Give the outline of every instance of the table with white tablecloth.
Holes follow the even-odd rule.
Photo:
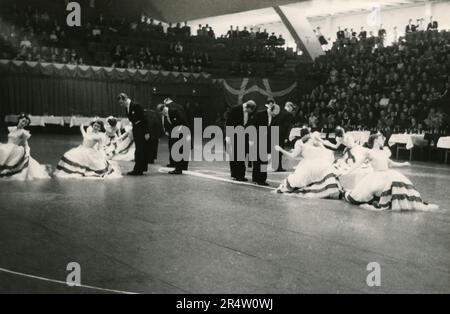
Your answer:
[[[445,151],[445,164],[446,162],[447,164],[450,153],[450,137],[442,137],[438,139],[437,148],[444,149]]]
[[[450,137],[440,137],[437,144],[437,148],[446,149],[450,149]]]
[[[39,126],[44,127],[47,125],[59,125],[64,126],[64,121],[63,117],[59,116],[33,116],[31,115],[27,117],[29,117],[31,121],[30,126]],[[8,123],[17,123],[17,122],[19,115],[9,115],[5,117],[5,122]]]
[[[400,150],[405,149],[409,151],[409,159],[412,160],[413,155],[413,147],[424,147],[428,146],[428,140],[425,139],[425,134],[409,134],[403,133],[405,134],[392,134],[388,142],[389,146],[397,145],[396,153],[396,157],[398,160]]]
[[[84,125],[89,125],[96,117],[71,116],[29,116],[31,121],[30,126],[37,126],[44,127],[48,125],[58,125],[63,126],[67,125],[70,127],[74,127]],[[4,118],[6,123],[17,123],[19,115],[8,115]],[[123,119],[119,118],[123,127],[124,127],[130,124],[129,119]],[[106,121],[106,118],[99,118],[104,122]]]
[[[428,141],[424,139],[426,138],[424,134],[392,134],[389,140],[389,146],[393,146],[397,144],[404,144],[408,150],[412,149],[416,146],[423,147],[428,145]]]

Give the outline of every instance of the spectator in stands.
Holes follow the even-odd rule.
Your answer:
[[[277,46],[284,46],[286,42],[282,35],[280,34],[277,40]]]
[[[247,31],[247,27],[244,27],[243,31],[240,32],[239,37],[245,39],[250,37],[250,34],[248,30]]]
[[[433,16],[430,16],[430,22],[428,23],[427,30],[430,31],[437,31],[438,29],[438,22],[434,20],[433,21]]]
[[[384,47],[385,40],[387,33],[383,26],[383,24],[381,24],[378,31],[378,36],[379,42],[381,47]]]
[[[21,42],[20,43],[20,48],[25,49],[30,49],[32,47],[32,43],[31,42],[28,38],[27,36],[24,36]]]
[[[367,31],[363,28],[365,27],[361,27],[361,28],[360,32],[358,36],[360,40],[365,40],[367,37]]]
[[[198,27],[197,32],[197,36],[199,37],[203,37],[205,36],[204,31],[204,30],[201,24],[199,24]]]
[[[277,44],[277,39],[278,39],[276,35],[274,34],[276,33],[272,33],[270,37],[268,39],[268,45],[271,46],[276,46]]]
[[[182,32],[183,36],[188,37],[192,36],[191,35],[191,29],[188,25],[187,20],[186,22],[185,20],[184,25],[182,28]]]
[[[410,33],[415,32],[417,27],[411,22],[414,20],[410,19],[409,18],[409,22],[405,29],[405,33]]]
[[[208,31],[207,33],[209,38],[214,39],[216,38],[214,31],[212,27],[209,27]]]

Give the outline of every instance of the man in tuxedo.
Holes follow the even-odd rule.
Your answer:
[[[132,101],[125,93],[121,93],[118,97],[118,103],[125,109],[128,118],[132,124],[133,128],[133,135],[135,143],[136,148],[135,153],[135,165],[133,171],[129,172],[128,175],[135,176],[139,176],[143,175],[143,173],[148,171],[148,142],[150,139],[150,130],[147,119],[145,115],[144,110],[142,106]]]
[[[284,148],[288,142],[290,132],[293,126],[294,122],[295,106],[292,102],[288,101],[285,105],[284,109],[281,110],[280,114],[276,116],[275,121],[275,125],[279,126],[279,145]],[[275,170],[278,172],[284,172],[282,164],[282,160],[283,154],[279,151],[279,161],[278,168]]]
[[[280,108],[273,100],[269,100],[266,106],[266,110],[260,111],[255,114],[254,120],[254,124],[258,130],[258,141],[257,145],[258,149],[258,156],[257,160],[253,162],[253,172],[252,176],[253,182],[259,185],[264,186],[268,186],[267,177],[268,155],[271,154],[271,149],[272,145],[271,140],[271,127],[276,126],[277,122],[276,118],[280,113]],[[265,152],[258,146],[265,141],[267,145]],[[259,129],[261,127],[267,127],[267,132]],[[272,144],[278,144],[277,142]]]
[[[176,104],[171,98],[165,99],[163,104],[158,105],[157,110],[162,116],[162,122],[164,131],[168,137],[169,145],[169,156],[170,162],[168,166],[176,169],[168,173],[174,175],[180,175],[184,171],[188,170],[188,165],[189,161],[184,159],[178,161],[174,161],[172,153],[172,148],[175,143],[180,140],[181,137],[177,138],[172,138],[172,131],[175,129],[183,127],[183,126],[189,128],[189,122],[187,119],[186,113],[181,105]],[[191,144],[191,136],[187,139]],[[181,148],[180,152],[181,156],[184,152]]]
[[[237,106],[230,109],[227,116],[226,123],[226,127],[231,127],[235,128],[241,126],[245,128],[253,124],[253,114],[256,110],[257,105],[254,101],[250,100],[245,103],[241,106]],[[246,172],[245,160],[239,160],[238,155],[239,148],[238,146],[237,135],[235,135],[233,142],[231,138],[227,137],[226,138],[227,145],[232,145],[229,150],[232,155],[234,156],[230,156],[230,165],[231,177],[235,180],[241,182],[245,182],[249,181],[245,178]],[[249,139],[246,135],[245,144],[245,152],[247,155],[249,148]]]
[[[148,142],[148,164],[154,164],[156,159],[157,159],[159,140],[164,133],[162,125],[158,115],[155,110],[149,110],[145,112],[147,119],[150,131],[150,139]]]

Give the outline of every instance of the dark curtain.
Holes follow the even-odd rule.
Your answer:
[[[116,96],[121,92],[125,92],[134,100],[149,108],[153,108],[165,97],[182,98],[187,96],[196,98],[203,102],[211,96],[211,81],[207,76],[165,72],[117,70],[101,68],[60,66],[35,64],[31,65],[23,62],[2,62],[0,66],[0,116],[23,113],[35,115],[61,115],[106,116],[110,115],[123,116],[123,112],[117,103]]]

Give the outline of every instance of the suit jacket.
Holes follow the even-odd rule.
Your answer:
[[[166,132],[171,133],[173,129],[180,126],[184,126],[189,128],[189,122],[186,115],[185,111],[182,106],[175,103],[171,103],[168,107],[169,108],[168,117],[164,115],[164,120],[163,124],[165,133]]]
[[[276,123],[279,127],[280,137],[280,145],[283,145],[285,139],[288,139],[290,132],[294,122],[294,118],[293,114],[290,113],[283,109],[277,117],[275,117]]]
[[[265,111],[260,111],[256,113],[254,119],[253,118],[253,123],[258,129],[258,138],[259,142],[266,140],[267,146],[267,152],[270,153],[271,151],[271,144],[272,146],[271,139],[272,139],[271,134],[271,127],[275,126],[279,126],[279,121],[276,117],[272,117],[271,121],[269,126],[269,114],[267,110],[263,110]],[[263,134],[259,131],[259,127],[261,127],[262,126],[266,126],[267,128],[267,133]],[[265,139],[261,137],[265,136]]]
[[[249,113],[247,124],[244,125],[244,116],[243,107],[241,106],[236,106],[232,108],[231,108],[227,116],[226,122],[226,126],[233,126],[231,127],[243,126],[245,127],[249,125],[252,125],[253,121],[253,116]]]
[[[149,111],[145,111],[145,113],[148,123],[150,131],[150,138],[154,140],[156,140],[160,138],[164,133],[164,132],[160,117],[154,110],[147,110]]]
[[[150,130],[147,119],[145,115],[143,107],[137,103],[136,103],[132,101],[130,104],[129,111],[127,112],[127,116],[133,126],[133,130],[138,131],[136,130],[141,129],[146,134],[150,133]]]

